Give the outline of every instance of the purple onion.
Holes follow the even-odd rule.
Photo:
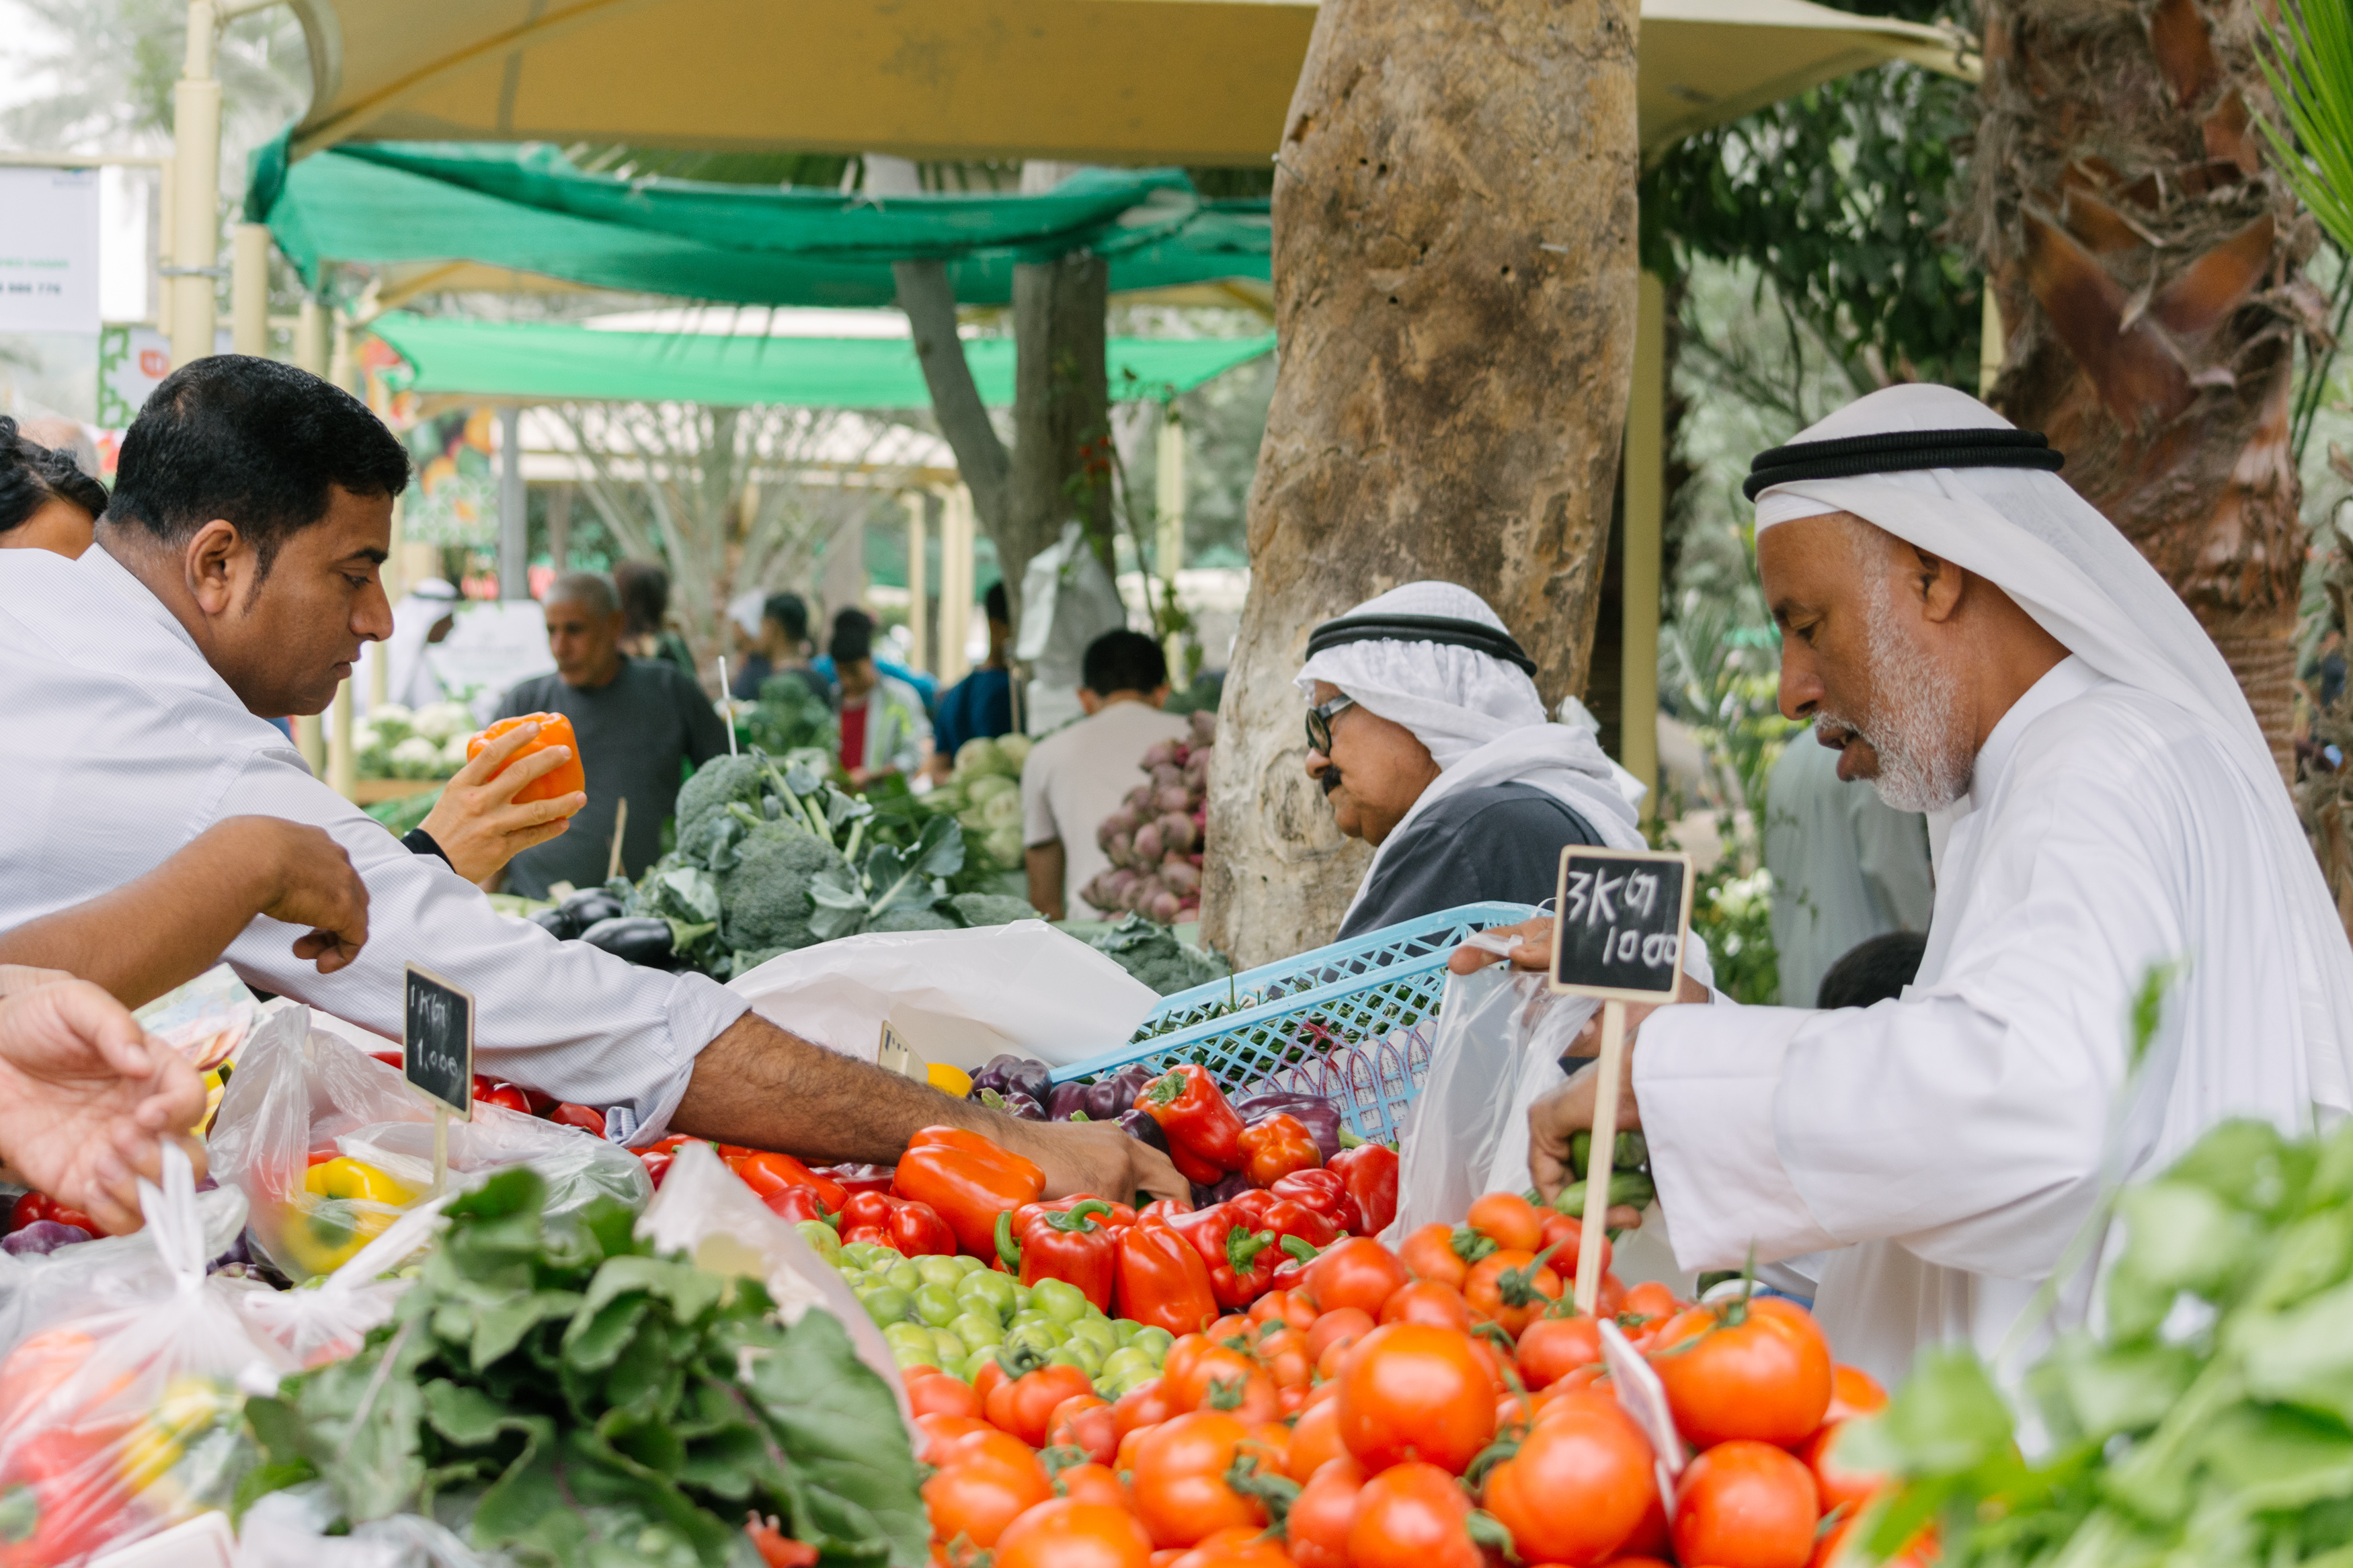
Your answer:
[[[225,1251],[207,1265],[207,1273],[216,1273],[235,1266],[250,1265],[254,1260],[248,1245],[246,1233],[241,1230]]]
[[[63,1247],[93,1239],[90,1233],[78,1226],[49,1220],[34,1221],[0,1239],[0,1250],[11,1256],[45,1256]]]

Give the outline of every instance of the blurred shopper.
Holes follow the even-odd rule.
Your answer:
[[[851,606],[837,615],[828,647],[838,690],[841,765],[856,787],[890,773],[913,774],[921,763],[932,735],[920,694],[908,683],[878,668],[873,655],[874,621],[864,611]]]
[[[576,573],[556,579],[543,611],[556,672],[518,684],[502,698],[496,717],[508,718],[543,711],[565,714],[574,728],[586,780],[587,802],[562,835],[516,856],[507,868],[507,890],[539,899],[559,881],[585,889],[606,881],[619,804],[629,804],[622,833],[621,864],[624,874],[637,878],[660,856],[662,823],[672,816],[686,763],[698,765],[729,750],[726,726],[691,677],[666,659],[630,658],[621,648],[627,621],[611,584],[597,574]]]
[[[780,592],[760,600],[756,634],[732,682],[731,694],[738,701],[756,700],[762,685],[779,675],[796,675],[818,700],[831,706],[834,695],[831,684],[812,668],[808,656],[808,613],[807,604],[797,593]]]
[[[940,696],[935,721],[936,752],[934,759],[938,775],[944,778],[959,747],[972,739],[998,737],[1014,730],[1013,689],[1008,656],[1012,639],[1008,596],[1002,583],[992,584],[983,597],[989,647],[984,663]]]
[[[74,560],[91,545],[96,519],[105,511],[107,490],[79,466],[69,454],[35,441],[9,417],[0,416],[0,548],[38,548]]]
[[[364,647],[353,680],[353,689],[364,693],[373,687],[369,666],[379,658],[387,660],[385,700],[416,710],[448,700],[445,688],[432,668],[427,649],[443,642],[452,632],[460,596],[454,585],[440,577],[428,577],[414,584],[394,608],[394,630],[389,639]]]
[[[701,679],[690,647],[667,619],[670,580],[665,570],[654,562],[632,560],[620,563],[613,571],[613,586],[627,623],[620,647],[628,657],[668,661],[693,679]],[[560,573],[565,563],[557,563]]]
[[[1155,743],[1190,733],[1188,720],[1161,711],[1168,695],[1166,660],[1157,642],[1147,634],[1122,629],[1099,636],[1084,651],[1079,701],[1085,716],[1037,743],[1024,766],[1021,785],[1029,902],[1050,919],[1117,919],[1118,911],[1100,910],[1075,893],[1110,866],[1097,841],[1097,829],[1145,777],[1140,767],[1143,756]]]

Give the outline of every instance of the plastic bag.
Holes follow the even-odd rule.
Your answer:
[[[308,1009],[292,1006],[268,1016],[247,1045],[208,1140],[214,1174],[249,1200],[251,1245],[290,1278],[302,1281],[342,1267],[429,1191],[432,1176],[433,1111],[399,1072],[334,1035],[311,1027]],[[478,1101],[470,1121],[448,1126],[448,1167],[453,1178],[527,1163],[549,1183],[549,1215],[572,1213],[601,1194],[641,1208],[652,1192],[640,1161],[625,1150],[576,1130]]]
[[[312,1289],[249,1291],[235,1299],[250,1329],[278,1344],[302,1368],[315,1367],[356,1353],[370,1330],[390,1321],[398,1300],[413,1283],[411,1279],[384,1278],[427,1244],[440,1227],[440,1213],[447,1196],[420,1205],[401,1215]]]
[[[683,1253],[698,1267],[716,1273],[760,1279],[788,1326],[815,1306],[839,1319],[860,1360],[884,1380],[897,1401],[903,1420],[913,1418],[897,1361],[872,1320],[839,1272],[811,1248],[791,1224],[778,1215],[723,1163],[711,1146],[699,1141],[681,1145],[656,1196],[636,1224],[636,1234],[663,1253]]]
[[[1026,731],[1039,736],[1082,715],[1076,691],[1082,681],[1084,650],[1098,636],[1126,626],[1126,607],[1079,522],[1066,522],[1056,543],[1029,559],[1021,578],[1021,616],[1014,658],[1031,668]]]
[[[477,1552],[441,1523],[412,1513],[358,1522],[342,1536],[325,1533],[342,1515],[325,1482],[317,1481],[266,1494],[243,1516],[234,1568],[501,1568],[512,1561],[502,1552]]]
[[[75,1247],[37,1268],[19,1293],[17,1324],[30,1331],[0,1359],[0,1492],[11,1510],[0,1560],[59,1568],[146,1537],[228,1500],[237,1479],[256,1457],[241,1419],[247,1394],[273,1392],[292,1361],[281,1349],[248,1331],[236,1299],[266,1287],[205,1273],[218,1221],[240,1218],[241,1203],[232,1192],[197,1197],[187,1156],[167,1144],[163,1188],[141,1184],[146,1228],[132,1237]]]
[[[1124,1043],[1161,998],[1107,956],[1039,920],[958,931],[860,934],[781,954],[729,984],[761,1016],[804,1038],[847,1056],[872,1062],[886,1019],[925,1060],[976,1069],[997,1054],[1008,1052],[1060,1066],[1086,1059]]]

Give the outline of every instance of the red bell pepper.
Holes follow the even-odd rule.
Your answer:
[[[1342,1173],[1363,1217],[1361,1235],[1378,1236],[1396,1221],[1399,1161],[1397,1152],[1379,1143],[1367,1143],[1343,1152],[1329,1162],[1326,1168]]]
[[[1156,1199],[1147,1204],[1136,1212],[1138,1223],[1152,1220],[1166,1221],[1172,1216],[1194,1212],[1191,1203],[1177,1199]]]
[[[1219,1308],[1207,1263],[1193,1244],[1152,1210],[1160,1205],[1151,1205],[1119,1241],[1114,1292],[1117,1315],[1179,1335],[1198,1332],[1218,1314]]]
[[[764,1202],[774,1213],[790,1222],[822,1221],[826,1216],[816,1190],[812,1187],[794,1185],[782,1188],[771,1194],[761,1194]]]
[[[844,1228],[871,1226],[887,1229],[892,1216],[901,1200],[886,1193],[864,1192],[848,1195],[839,1211],[839,1222]]]
[[[1239,1143],[1247,1160],[1242,1168],[1254,1186],[1264,1189],[1294,1172],[1321,1168],[1322,1154],[1307,1127],[1295,1117],[1279,1112],[1263,1117],[1240,1133]]]
[[[1247,1214],[1230,1201],[1164,1222],[1192,1243],[1208,1268],[1216,1304],[1229,1310],[1240,1310],[1271,1288],[1274,1268],[1282,1258],[1274,1230],[1253,1227]]]
[[[1032,1287],[1043,1279],[1058,1279],[1080,1289],[1100,1311],[1110,1312],[1117,1268],[1118,1237],[1096,1217],[1112,1214],[1111,1205],[1089,1197],[1064,1208],[1032,1204],[1018,1211],[1028,1221],[1017,1227],[1014,1215],[1000,1217],[998,1241],[1001,1253],[1011,1252],[1007,1264],[1018,1260],[1020,1283]]]
[[[789,1155],[770,1152],[755,1151],[724,1161],[732,1171],[764,1199],[786,1187],[804,1186],[816,1190],[822,1206],[829,1212],[841,1208],[847,1196],[839,1185],[809,1171],[802,1163]]]
[[[1014,1234],[1018,1238],[1039,1215],[1048,1212],[1069,1212],[1083,1203],[1103,1205],[1095,1212],[1096,1223],[1111,1233],[1115,1239],[1136,1223],[1139,1215],[1129,1205],[1082,1194],[1052,1200],[1045,1200],[1024,1205],[1013,1215]]]
[[[997,1216],[1040,1197],[1046,1180],[1039,1166],[977,1134],[944,1125],[920,1130],[897,1164],[892,1190],[900,1197],[927,1204],[947,1225],[964,1253],[984,1258],[995,1256]]]
[[[1350,1234],[1363,1234],[1363,1215],[1340,1172],[1324,1168],[1293,1172],[1271,1184],[1269,1190],[1277,1197],[1295,1202],[1315,1212]]]
[[[1172,1156],[1180,1150],[1220,1173],[1242,1170],[1247,1159],[1240,1143],[1244,1125],[1208,1070],[1196,1063],[1171,1069],[1145,1087],[1134,1102],[1161,1126],[1171,1145]]]
[[[38,1192],[26,1192],[15,1200],[5,1229],[11,1234],[37,1222],[46,1221],[80,1227],[95,1237],[104,1234],[99,1225],[90,1216]]]
[[[1339,1226],[1326,1216],[1303,1205],[1264,1190],[1240,1194],[1232,1202],[1248,1225],[1273,1231],[1278,1237],[1293,1235],[1315,1248],[1329,1245],[1343,1234]]]

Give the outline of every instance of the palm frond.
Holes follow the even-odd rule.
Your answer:
[[[2289,125],[2284,131],[2265,118],[2259,121],[2288,182],[2340,247],[2353,253],[2353,11],[2340,0],[2293,0],[2281,5],[2279,21],[2271,37],[2272,48],[2258,61]]]

